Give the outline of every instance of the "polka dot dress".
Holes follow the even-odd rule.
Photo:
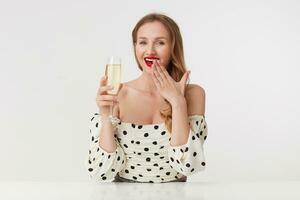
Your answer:
[[[190,132],[187,144],[176,146],[170,146],[171,135],[167,130],[164,123],[158,124],[151,124],[141,125],[119,121],[113,125],[114,135],[117,146],[116,152],[108,153],[99,146],[99,137],[101,125],[100,115],[96,112],[91,119],[90,124],[90,144],[89,153],[85,163],[90,178],[99,181],[107,181],[113,179],[118,174],[121,178],[129,179],[134,181],[156,183],[173,181],[203,170],[205,169],[205,159],[203,149],[203,145],[207,135],[207,126],[204,115],[189,115]]]

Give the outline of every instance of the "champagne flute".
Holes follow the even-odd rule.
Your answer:
[[[108,94],[116,96],[118,92],[119,87],[121,80],[121,58],[116,56],[110,56],[107,61],[105,70],[105,74],[107,77],[107,85],[113,86],[114,87],[113,90],[108,90],[107,92]],[[116,123],[118,121],[117,119],[113,117],[113,106],[114,105],[110,106],[110,112],[109,119],[110,119],[112,123]]]

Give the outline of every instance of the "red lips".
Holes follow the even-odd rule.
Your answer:
[[[159,60],[159,58],[158,57],[153,55],[149,55],[149,56],[144,57],[144,60],[146,64],[148,67],[152,67],[153,61],[154,60]]]

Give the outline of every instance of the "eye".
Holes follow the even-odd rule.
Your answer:
[[[146,42],[145,41],[141,41],[141,42],[138,43],[142,45],[146,44]]]
[[[162,41],[159,41],[158,43],[159,45],[163,45],[166,44]]]

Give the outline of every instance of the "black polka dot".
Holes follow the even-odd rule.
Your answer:
[[[190,148],[186,147],[185,151],[186,153],[189,149]]]
[[[124,160],[122,160],[122,165],[124,162]]]
[[[94,115],[91,119],[92,122],[94,118]]]
[[[179,164],[180,164],[180,161],[178,160],[175,161]]]
[[[194,170],[194,168],[192,168],[191,171],[192,173]]]
[[[110,159],[111,155],[108,155],[108,159]]]
[[[140,125],[139,124],[138,129],[142,129],[142,127],[144,126]]]
[[[183,149],[180,149],[181,152],[184,153]]]
[[[136,144],[140,144],[140,141],[136,141]]]
[[[93,170],[93,168],[89,168],[88,171],[92,172]]]
[[[126,144],[123,145],[125,146],[123,147],[128,148],[128,145]]]
[[[207,163],[203,162],[201,164],[202,166],[206,166],[204,165]]]
[[[149,148],[144,148],[144,151],[149,151]]]
[[[98,123],[97,121],[96,126],[98,129]]]
[[[117,159],[118,162],[120,160],[120,156],[118,156]]]
[[[170,175],[170,172],[166,172],[166,175]]]
[[[141,155],[141,152],[136,153],[139,155]]]
[[[195,151],[193,154],[194,158],[197,154]]]
[[[159,170],[163,170],[163,167],[160,167]]]
[[[99,150],[101,149],[97,148],[97,152],[99,152]]]
[[[203,131],[200,131],[200,135],[202,135]]]
[[[91,150],[89,150],[89,154],[91,154]]]
[[[164,148],[164,146],[161,146],[160,149]]]
[[[94,156],[93,161],[95,161],[95,157]]]
[[[94,141],[94,136],[92,136],[91,140]]]
[[[121,125],[121,121],[117,124]]]
[[[196,135],[199,139],[200,137],[199,133],[198,132]]]
[[[196,121],[196,125],[200,124],[198,123],[200,122]]]
[[[155,124],[154,129],[158,129],[159,127],[160,126],[156,125]]]
[[[103,175],[102,180],[106,180],[106,177],[104,176]]]
[[[206,140],[207,136],[204,136],[204,140]]]
[[[157,145],[157,141],[155,141],[154,140],[153,145]]]
[[[131,140],[132,145],[134,142],[134,140]]]
[[[143,177],[143,175],[141,174],[139,174],[139,177]]]
[[[115,169],[112,168],[111,171],[114,172],[115,172]]]
[[[101,177],[102,177],[106,174],[104,172],[102,175],[101,173]]]
[[[194,135],[192,136],[192,140],[195,140],[196,139]]]
[[[125,169],[125,173],[129,173],[129,170]]]
[[[156,163],[154,164],[152,165],[154,166],[158,166],[158,164]]]
[[[204,125],[204,129],[206,129],[206,125]]]
[[[133,176],[132,178],[135,180],[137,180],[137,177]]]
[[[150,180],[149,183],[154,183],[154,182]]]
[[[131,166],[131,169],[135,169],[135,167],[133,166]]]
[[[91,164],[91,160],[87,161],[90,163],[88,164]]]
[[[188,163],[187,162],[186,167],[190,167],[190,164]]]
[[[161,134],[161,135],[165,135],[166,133],[166,131],[162,131]]]
[[[99,142],[97,141],[99,140],[95,140],[95,143]]]
[[[151,171],[151,169],[149,168],[147,168],[147,171]]]
[[[157,178],[161,177],[159,176],[161,175],[156,175]]]
[[[150,134],[146,133],[145,132],[144,137],[148,137],[149,135]]]
[[[158,156],[160,154],[158,153],[154,153],[154,156]]]
[[[135,124],[130,125],[134,128],[135,128]]]
[[[137,166],[141,166],[142,165],[138,163]]]
[[[123,131],[123,135],[127,135],[127,131]]]
[[[170,157],[170,159],[173,163],[174,161],[173,157]]]
[[[99,166],[100,168],[103,164],[101,161],[99,164]]]

